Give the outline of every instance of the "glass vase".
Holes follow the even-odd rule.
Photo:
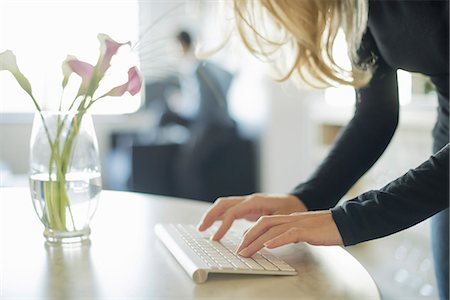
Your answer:
[[[29,184],[34,207],[39,218],[45,227],[44,235],[48,243],[75,243],[88,239],[90,232],[89,224],[96,210],[101,190],[101,171],[97,140],[91,116],[85,113],[57,112],[44,112],[35,114],[30,141],[30,163]]]

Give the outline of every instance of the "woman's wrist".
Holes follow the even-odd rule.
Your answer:
[[[298,212],[307,212],[308,210],[307,206],[304,203],[300,198],[294,195],[290,194],[288,195],[293,201],[293,213]]]

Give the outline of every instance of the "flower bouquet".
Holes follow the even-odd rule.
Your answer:
[[[34,120],[30,143],[30,188],[34,206],[37,213],[45,228],[44,234],[49,242],[66,242],[79,241],[87,238],[90,234],[89,223],[95,211],[101,188],[100,161],[98,157],[98,148],[91,118],[87,111],[93,104],[108,96],[118,97],[127,92],[133,95],[139,92],[142,84],[142,78],[136,66],[131,67],[128,71],[128,80],[123,84],[115,87],[104,93],[98,93],[98,89],[111,65],[111,60],[122,46],[130,46],[130,42],[124,43],[118,43],[105,34],[99,34],[100,48],[99,58],[95,66],[69,55],[62,64],[62,71],[63,75],[62,88],[63,94],[73,72],[82,78],[78,91],[71,102],[66,105],[67,109],[63,109],[63,97],[61,96],[58,111],[52,112],[43,111],[34,96],[29,82],[19,69],[15,55],[9,50],[0,53],[0,71],[5,70],[11,73],[25,92],[29,95],[37,111]]]

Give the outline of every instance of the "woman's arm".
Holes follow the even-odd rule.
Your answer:
[[[350,245],[388,235],[414,225],[449,206],[449,147],[448,145],[416,169],[411,170],[403,176],[392,182],[380,190],[368,192],[329,211],[328,210],[261,217],[251,229],[247,231],[242,242],[237,251],[242,256],[249,257],[263,247],[274,248],[291,243],[304,242],[314,245]]]
[[[361,60],[366,61],[373,57],[376,61],[373,77],[368,86],[357,90],[356,110],[353,118],[344,129],[326,158],[307,181],[297,186],[291,193],[301,199],[309,210],[327,209],[334,206],[360,177],[377,161],[388,145],[396,129],[398,122],[399,107],[396,71],[389,67],[378,52],[369,30],[365,36],[360,50]]]
[[[350,245],[388,235],[412,226],[422,221],[443,209],[449,207],[449,144],[418,167],[409,171],[405,175],[390,183],[380,190],[370,191],[331,210],[333,218],[339,230],[345,245]]]

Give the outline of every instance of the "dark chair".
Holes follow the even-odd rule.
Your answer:
[[[132,191],[171,196],[178,196],[177,189],[173,172],[173,163],[179,148],[179,144],[163,144],[159,145],[133,145],[131,152],[132,169],[130,181],[130,186]]]
[[[222,196],[243,195],[253,193],[257,191],[256,168],[256,158],[254,142],[245,139],[237,138],[235,140],[211,155],[203,170],[205,185],[205,196],[203,200],[212,201]]]
[[[256,162],[255,147],[252,141],[236,137],[233,141],[210,154],[201,165],[201,170],[193,170],[192,174],[198,174],[202,182],[200,191],[196,190],[195,195],[185,188],[181,188],[177,174],[178,155],[182,145],[178,144],[148,145],[132,145],[132,166],[131,187],[133,191],[195,199],[212,202],[220,196],[241,195],[253,193],[257,190]]]

